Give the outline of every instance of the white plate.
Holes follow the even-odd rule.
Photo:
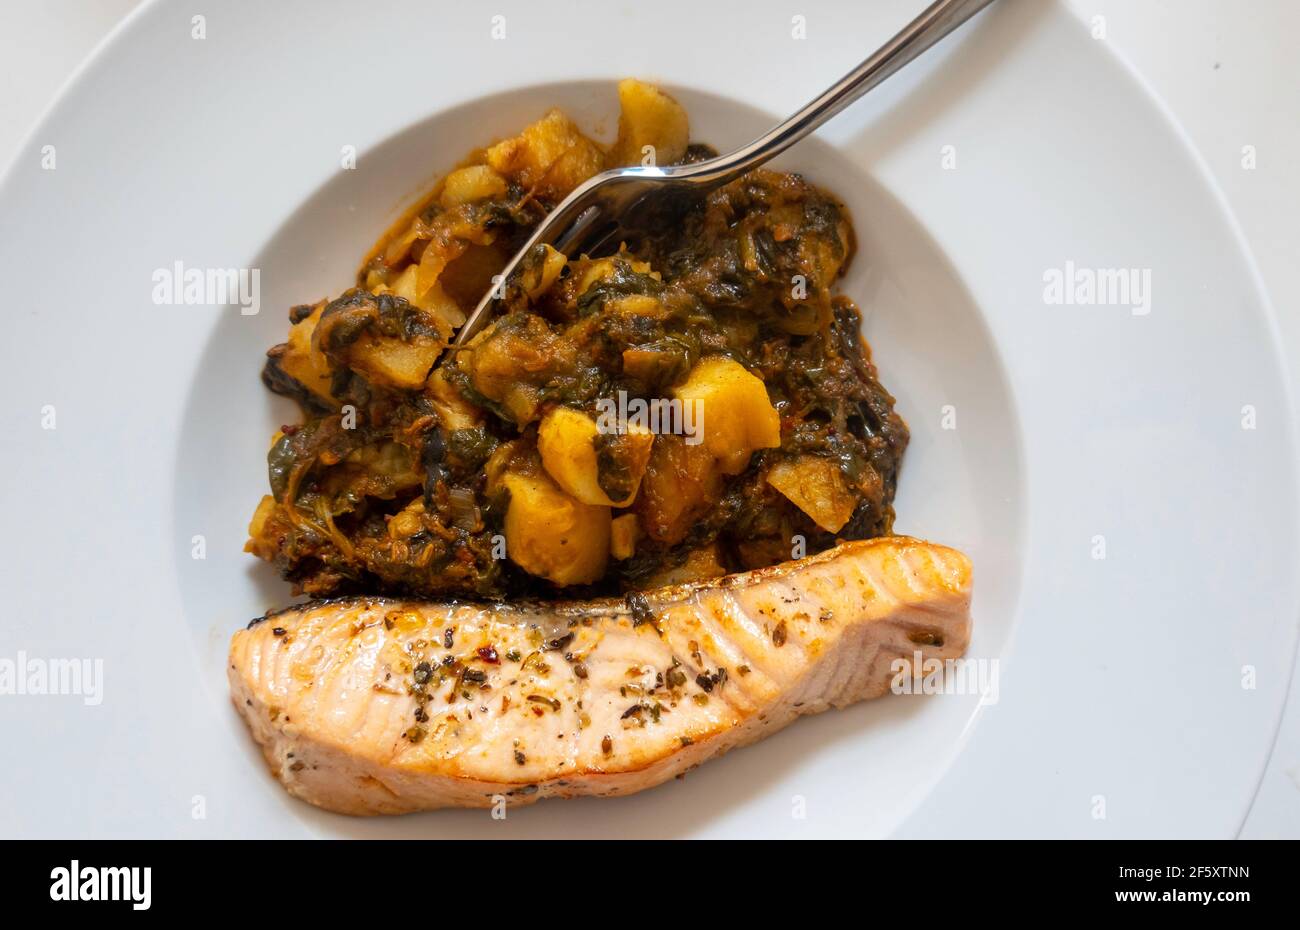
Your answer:
[[[0,722],[23,765],[4,768],[0,834],[229,836],[644,836],[1233,835],[1245,814],[1272,741],[1294,651],[1297,611],[1296,451],[1268,299],[1215,188],[1157,104],[1071,17],[1051,3],[1004,3],[781,160],[843,196],[854,214],[861,250],[843,288],[864,306],[875,357],[913,432],[898,503],[899,529],[964,548],[976,564],[974,658],[999,662],[998,702],[981,707],[977,694],[890,698],[812,719],[666,786],[625,800],[541,803],[496,822],[478,811],[365,821],[324,814],[288,798],[269,778],[226,698],[223,655],[229,632],[289,594],[268,569],[240,552],[248,516],[264,486],[265,437],[293,412],[258,383],[262,351],[284,333],[286,307],[338,291],[366,247],[408,201],[458,158],[559,104],[595,133],[613,133],[614,80],[629,73],[663,82],[688,104],[695,137],[722,148],[744,141],[840,75],[917,11],[920,2],[818,5],[798,40],[789,5],[656,3],[567,11],[525,2],[448,8],[410,0],[362,14],[346,3],[237,4],[209,12],[198,40],[189,5],[157,1],[130,18],[67,89],[0,186],[0,270],[11,283],[4,372],[5,542],[11,609],[0,634],[0,657],[103,659],[103,703],[72,696],[0,696]],[[259,268],[262,310],[154,304],[152,272],[179,261],[192,268]],[[1045,303],[1044,275],[1067,266],[1148,271],[1151,309]],[[340,170],[343,147],[356,146],[357,170]]]

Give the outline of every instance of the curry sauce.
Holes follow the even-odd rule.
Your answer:
[[[247,550],[275,564],[298,591],[318,597],[356,591],[425,596],[577,595],[626,592],[770,565],[850,540],[890,534],[896,481],[909,434],[871,360],[856,305],[833,288],[854,253],[853,227],[842,204],[798,175],[759,169],[701,199],[679,203],[650,233],[609,255],[569,257],[537,245],[514,280],[497,282],[501,269],[546,214],[576,186],[605,167],[654,159],[663,164],[706,158],[710,150],[689,143],[686,114],[671,97],[644,83],[623,81],[619,139],[608,149],[585,136],[558,110],[513,137],[476,153],[375,246],[358,273],[357,286],[334,299],[291,309],[289,339],[269,350],[263,378],[269,389],[298,399],[303,417],[277,434],[268,455],[269,490],[254,514]],[[503,311],[459,351],[447,347],[468,312],[493,285],[504,289]]]

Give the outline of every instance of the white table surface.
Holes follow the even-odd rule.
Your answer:
[[[1300,33],[1300,3],[1292,0],[1063,0],[1088,30],[1104,23],[1104,42],[1132,66],[1183,127],[1222,190],[1254,254],[1275,305],[1289,359],[1300,363],[1300,198],[1300,118],[1300,60],[1294,53],[1293,37]],[[75,68],[140,0],[0,0],[0,166],[6,166]],[[1293,682],[1276,746],[1241,836],[1249,838],[1300,838],[1300,682]],[[1258,163],[1254,170],[1242,169],[1242,148],[1254,145]]]

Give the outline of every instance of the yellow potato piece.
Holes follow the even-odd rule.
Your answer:
[[[791,460],[776,463],[768,471],[767,481],[823,529],[832,533],[838,532],[850,519],[857,503],[857,497],[852,493],[838,464],[826,458],[804,455]]]
[[[629,468],[631,475],[631,490],[625,497],[617,501],[611,499],[600,486],[598,459],[595,444],[599,431],[597,422],[582,412],[563,407],[555,407],[542,418],[538,433],[538,448],[544,468],[553,480],[569,494],[585,504],[621,507],[629,506],[635,498],[649,459],[654,437],[649,431],[631,427],[625,438],[631,444]]]
[[[634,79],[625,79],[619,83],[618,90],[621,110],[617,140],[609,156],[609,163],[614,166],[643,165],[648,157],[652,158],[651,164],[666,165],[680,161],[686,152],[689,134],[689,122],[685,111],[677,101],[657,88]],[[652,152],[647,155],[646,146],[652,147]]]
[[[581,258],[570,263],[576,285],[575,293],[581,295],[599,281],[616,273],[615,259],[627,262],[633,271],[639,274],[647,274],[658,280],[661,276],[659,272],[653,271],[649,263],[635,260],[621,248],[617,255],[599,259]]]
[[[290,327],[286,351],[279,359],[279,365],[284,372],[299,382],[313,394],[332,405],[336,403],[329,393],[331,374],[325,355],[312,344],[312,335],[326,305],[323,301],[313,311],[310,315]]]
[[[717,461],[709,450],[702,445],[688,445],[681,435],[661,434],[654,439],[648,468],[643,478],[635,505],[644,533],[656,542],[674,546],[684,539],[694,522],[703,516],[722,492],[722,478]]]
[[[454,171],[445,178],[439,201],[444,208],[450,208],[466,203],[482,200],[504,197],[507,191],[506,180],[489,165],[473,165]]]
[[[538,189],[557,200],[566,196],[581,184],[603,169],[606,156],[604,151],[587,137],[580,135],[574,145],[552,165],[545,175]]]
[[[530,300],[536,300],[546,293],[559,277],[568,262],[568,257],[548,244],[544,244],[545,256],[540,263],[525,273],[524,284],[525,293]]]
[[[694,404],[696,424],[702,419],[703,444],[716,458],[722,471],[727,474],[738,474],[747,468],[753,450],[780,447],[780,417],[770,401],[763,381],[732,359],[716,356],[702,360],[692,369],[685,382],[674,390],[673,394],[685,404]]]
[[[488,165],[499,174],[515,180],[526,188],[535,187],[540,193],[558,198],[568,194],[576,186],[599,171],[603,165],[604,153],[596,144],[581,133],[573,122],[558,109],[552,109],[540,120],[530,125],[519,135],[491,146],[484,155]]]
[[[636,543],[640,534],[639,520],[636,514],[629,513],[613,519],[611,526],[611,555],[618,560],[624,560],[632,557],[635,553]]]
[[[406,390],[417,390],[423,386],[443,347],[441,342],[426,337],[409,343],[395,339],[381,338],[365,335],[349,348],[348,365],[374,383]]]
[[[413,264],[407,266],[397,277],[388,288],[390,292],[405,299],[412,304],[439,316],[452,327],[457,327],[465,321],[465,315],[457,303],[445,291],[437,280],[428,290],[421,294],[418,289],[418,266]],[[382,289],[376,289],[377,294]]]
[[[430,374],[425,383],[424,394],[434,409],[443,425],[450,431],[473,428],[483,425],[483,414],[479,408],[465,400],[455,388],[447,382],[441,368],[436,368]]]
[[[669,308],[655,298],[647,295],[632,294],[626,296],[612,299],[607,302],[606,309],[608,313],[657,319],[664,319],[670,314]]]
[[[609,507],[584,504],[565,493],[544,474],[532,475],[508,474],[502,479],[511,496],[504,523],[508,557],[527,572],[561,585],[585,584],[596,581],[603,575],[609,556],[611,532],[611,515]]]

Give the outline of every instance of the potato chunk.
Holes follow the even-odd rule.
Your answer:
[[[648,430],[633,428],[624,434],[601,433],[595,420],[582,412],[557,406],[543,417],[538,431],[538,447],[544,468],[559,486],[578,500],[587,504],[621,507],[628,507],[635,498],[648,463],[654,436]]]
[[[753,450],[780,447],[780,417],[770,402],[764,382],[729,357],[715,356],[700,361],[690,372],[685,382],[674,390],[674,395],[685,403],[695,403],[696,421],[703,424],[703,445],[717,458],[723,473],[738,474],[747,467]]]
[[[442,344],[432,338],[410,343],[367,335],[362,336],[352,347],[348,359],[349,367],[366,377],[371,383],[406,390],[414,390],[422,387],[434,363],[442,350]]]
[[[520,135],[493,145],[486,152],[487,163],[494,170],[528,188],[536,188],[539,193],[558,199],[566,195],[575,187],[599,171],[603,167],[604,153],[596,144],[581,133],[573,122],[557,109],[552,109],[541,120],[528,126]]]
[[[660,435],[655,437],[649,463],[634,507],[640,518],[642,527],[651,540],[673,546],[684,538],[694,523],[720,496],[722,485],[721,474],[713,454],[703,445],[688,445],[679,435]]]
[[[353,287],[326,306],[312,335],[313,348],[322,352],[336,364],[344,366],[361,375],[373,386],[413,391],[422,387],[432,367],[452,333],[451,326],[441,317],[426,311],[386,289],[377,294]]]
[[[503,198],[507,190],[506,181],[489,165],[472,165],[454,171],[445,178],[439,201],[445,209],[480,200]]]
[[[565,493],[546,474],[528,475],[511,473],[504,476],[503,482],[510,495],[504,526],[508,557],[527,572],[561,585],[584,584],[596,581],[603,575],[609,557],[611,533],[611,513],[608,507],[584,504]]]
[[[611,526],[611,555],[618,560],[625,560],[632,557],[635,553],[636,543],[640,535],[640,528],[637,516],[631,512],[613,519]]]
[[[447,382],[443,370],[435,367],[425,382],[424,395],[437,414],[441,423],[450,431],[475,428],[482,425],[484,418],[481,409],[465,400],[457,390]]]
[[[603,279],[619,275],[621,262],[635,274],[645,274],[657,280],[661,279],[661,273],[652,269],[650,263],[634,260],[622,245],[618,254],[598,259],[583,257],[569,263],[573,276],[573,291],[575,295],[581,295]]]
[[[540,387],[549,381],[555,371],[562,370],[573,356],[573,347],[553,332],[543,319],[533,314],[522,318],[502,317],[490,324],[458,354],[454,363],[470,377],[472,386],[483,396],[500,404],[521,428],[537,417],[541,400]]]
[[[312,345],[312,335],[319,321],[326,304],[321,301],[310,314],[291,326],[285,350],[278,358],[280,369],[300,383],[310,392],[331,405],[335,403],[330,394],[331,372],[325,355]]]
[[[850,519],[857,504],[857,497],[851,490],[838,464],[830,459],[809,455],[804,455],[777,463],[768,470],[767,481],[823,529],[832,533],[838,532]]]
[[[418,265],[409,265],[393,282],[386,290],[391,293],[401,297],[413,305],[437,315],[451,327],[457,327],[465,321],[465,315],[456,301],[445,292],[440,281],[435,281],[433,285],[421,295],[418,290]],[[383,289],[378,287],[375,293],[380,293]]]
[[[523,270],[523,289],[530,301],[536,301],[548,291],[558,278],[568,263],[568,259],[566,255],[558,251],[548,244],[542,244],[542,256],[539,260],[527,263]]]
[[[610,154],[609,164],[613,166],[630,166],[641,165],[646,157],[645,147],[650,146],[653,150],[653,165],[667,165],[680,161],[685,154],[688,145],[689,127],[686,112],[677,101],[657,88],[634,79],[625,79],[619,83],[618,90],[621,110],[617,140]]]
[[[604,166],[605,152],[587,137],[580,135],[574,145],[552,165],[544,177],[538,189],[541,193],[550,195],[554,200],[560,200],[584,182],[602,170]]]

